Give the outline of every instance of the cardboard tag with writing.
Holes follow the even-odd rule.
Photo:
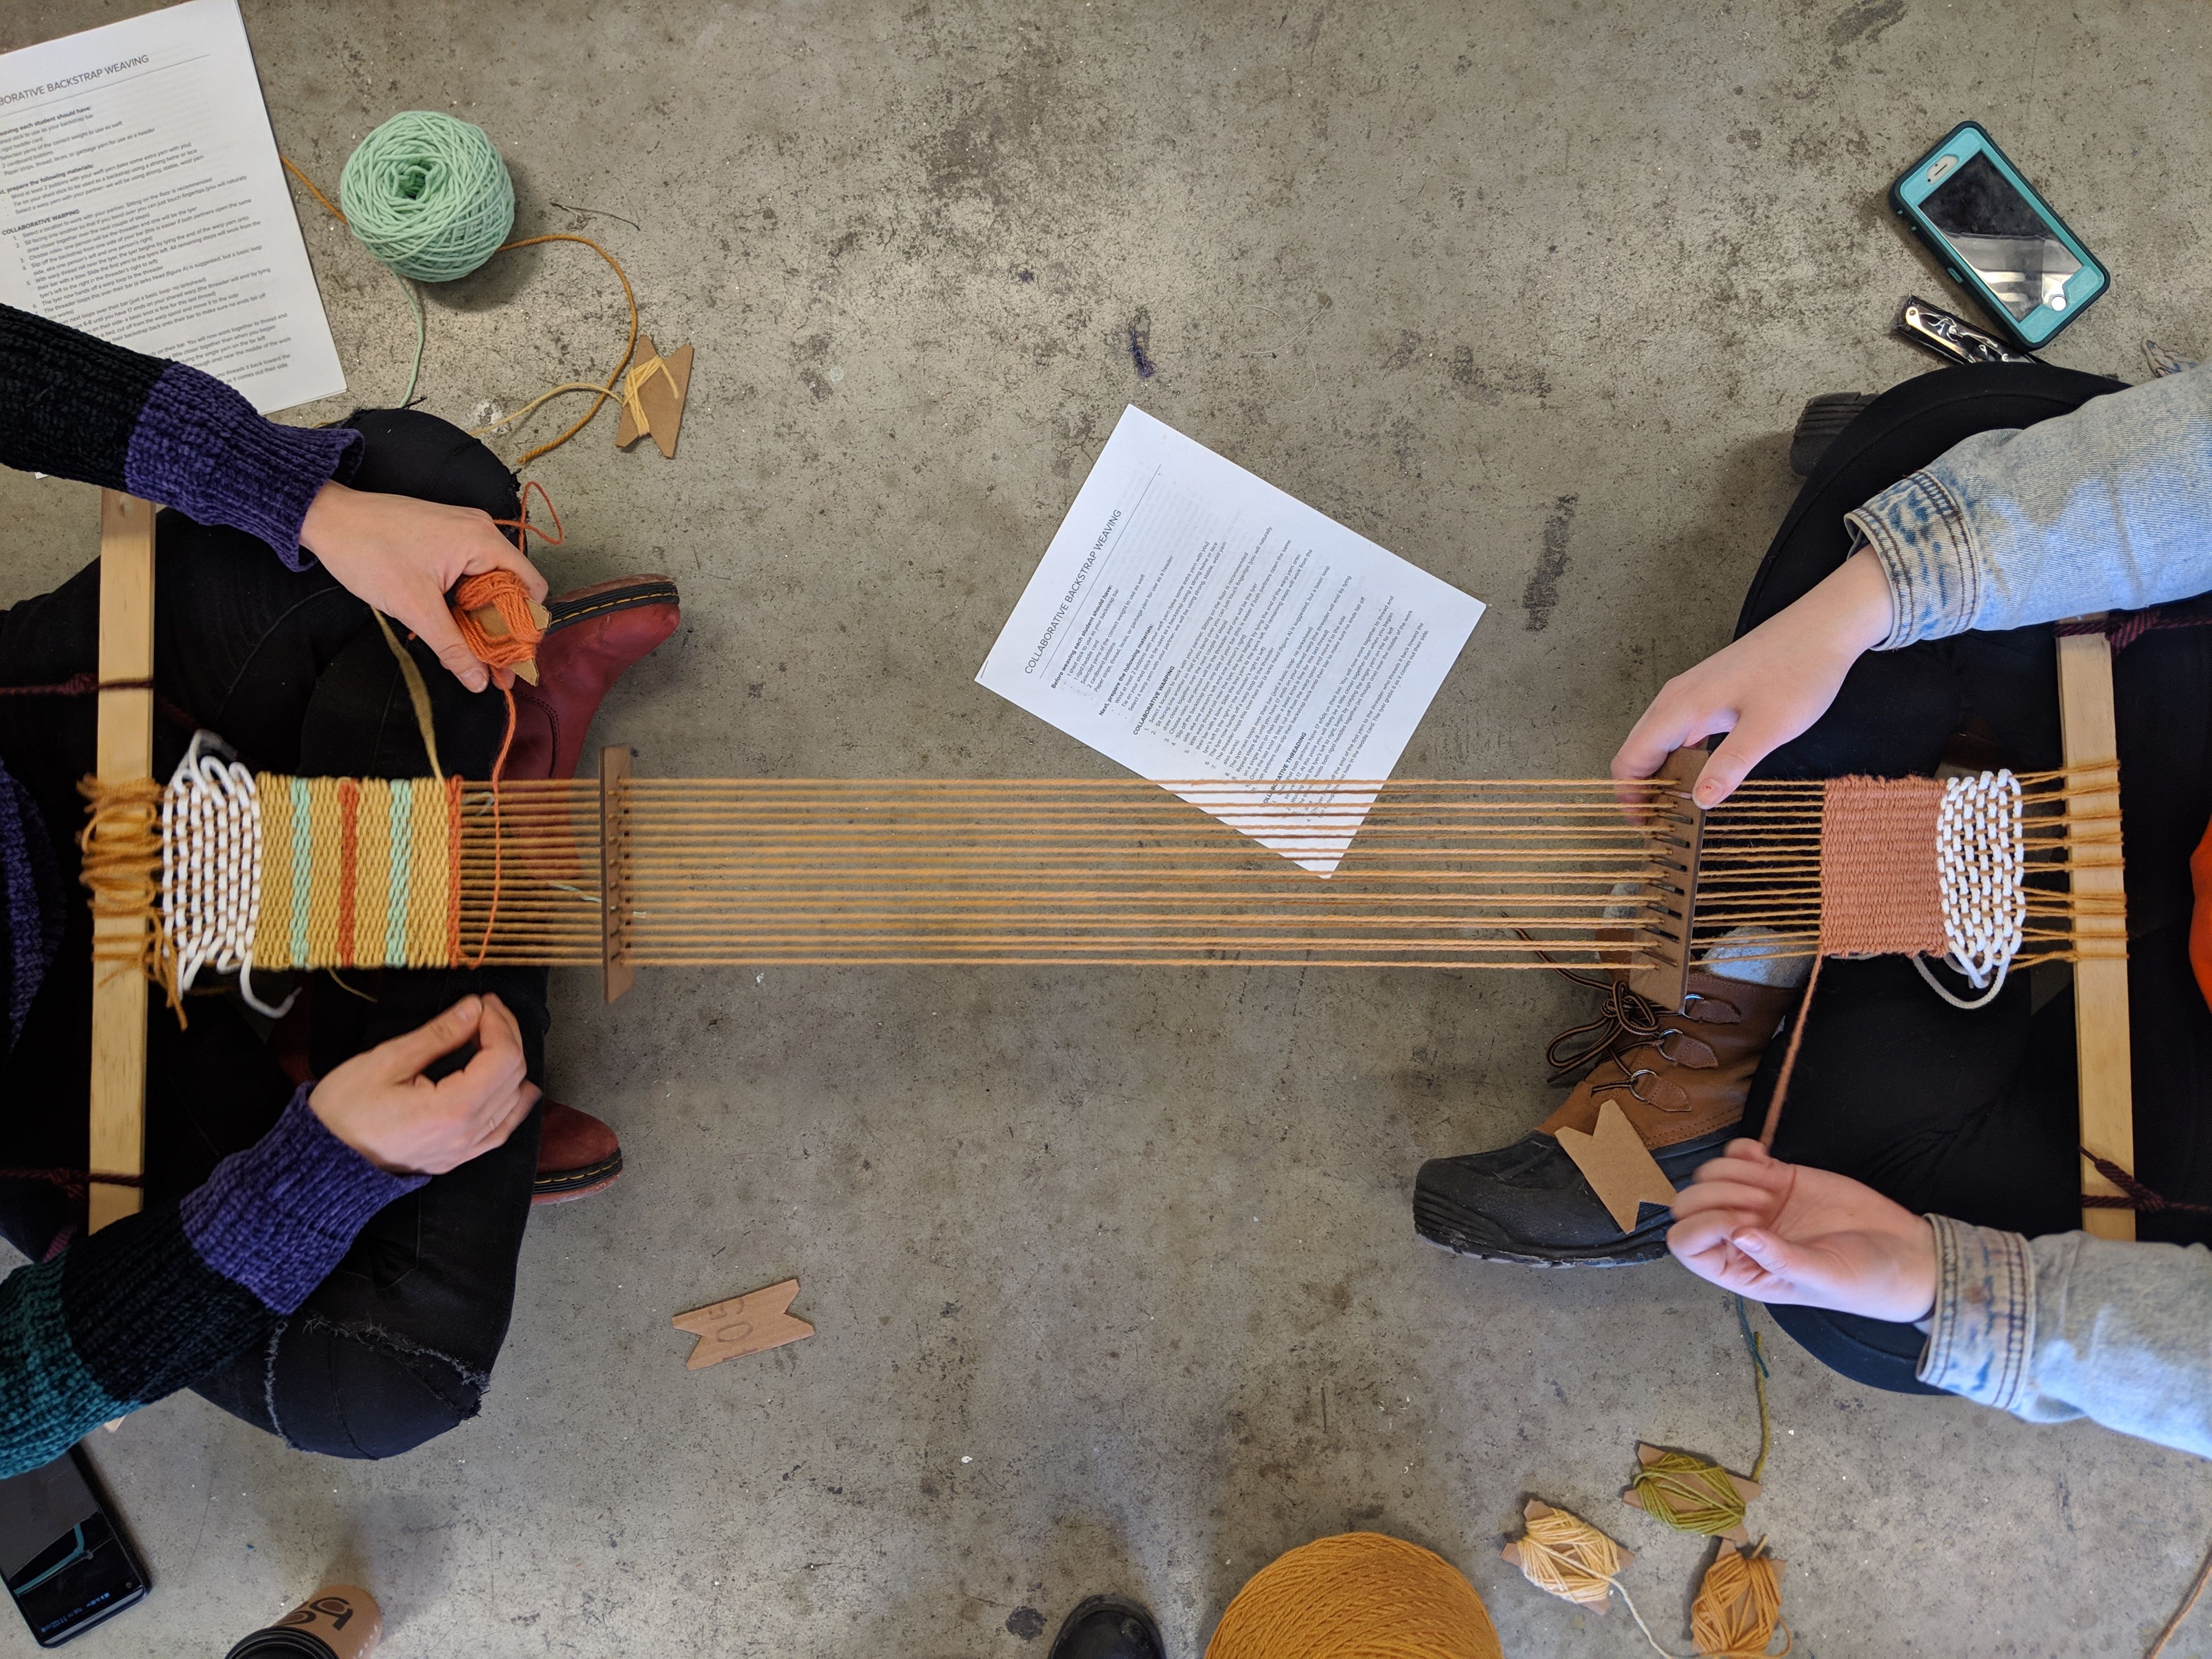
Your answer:
[[[728,1358],[763,1352],[811,1336],[816,1328],[786,1311],[799,1290],[799,1281],[793,1278],[747,1294],[674,1316],[672,1322],[678,1328],[693,1334],[699,1339],[687,1359],[687,1369],[700,1369]]]

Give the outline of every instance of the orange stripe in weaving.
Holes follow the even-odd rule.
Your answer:
[[[1830,780],[1825,791],[1821,831],[1820,954],[1827,955],[1923,954],[1941,957],[1949,949],[1944,928],[1936,848],[1943,785],[1932,778],[1879,779],[1854,776]]]
[[[353,966],[356,959],[354,935],[358,846],[358,812],[360,792],[357,781],[347,777],[337,783],[341,841],[338,875],[338,907],[336,951],[338,966]]]

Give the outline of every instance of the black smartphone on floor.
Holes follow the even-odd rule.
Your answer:
[[[49,1648],[64,1643],[146,1597],[151,1582],[109,1506],[103,1501],[83,1451],[75,1448],[40,1468],[0,1481],[0,1575],[38,1644]]]

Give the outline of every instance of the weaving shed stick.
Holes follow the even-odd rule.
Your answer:
[[[2075,923],[2083,949],[2074,966],[2081,1146],[2126,1170],[2135,1168],[2124,869],[2118,860],[2094,864],[2076,859],[2069,877],[2076,894],[2109,895],[2114,906],[2111,915],[2081,914]],[[2117,762],[2112,653],[2108,638],[2099,633],[2061,635],[2057,641],[2063,753],[2068,769]],[[2094,1236],[2129,1241],[2136,1237],[2136,1216],[2132,1210],[2098,1207],[2083,1210],[2083,1229]],[[2118,816],[2117,772],[2108,789],[2068,800],[2070,817]],[[2083,1158],[2081,1164],[2084,1195],[2117,1195],[2119,1190]]]
[[[106,787],[151,779],[152,773],[155,507],[119,491],[102,490],[95,774]],[[102,958],[104,944],[126,954],[135,951],[149,925],[143,918],[96,913],[93,921],[94,952],[91,1031],[88,1231],[139,1211],[144,1162],[144,1097],[147,1057],[147,976]]]

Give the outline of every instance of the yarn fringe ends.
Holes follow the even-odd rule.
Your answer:
[[[77,836],[81,856],[80,880],[90,893],[89,909],[94,923],[94,962],[107,965],[110,973],[142,972],[160,986],[180,1024],[184,1021],[176,954],[166,932],[158,925],[163,845],[161,816],[164,787],[149,779],[110,785],[88,775],[79,781],[79,792],[88,803],[88,822]],[[136,930],[103,927],[102,922],[136,922]]]

